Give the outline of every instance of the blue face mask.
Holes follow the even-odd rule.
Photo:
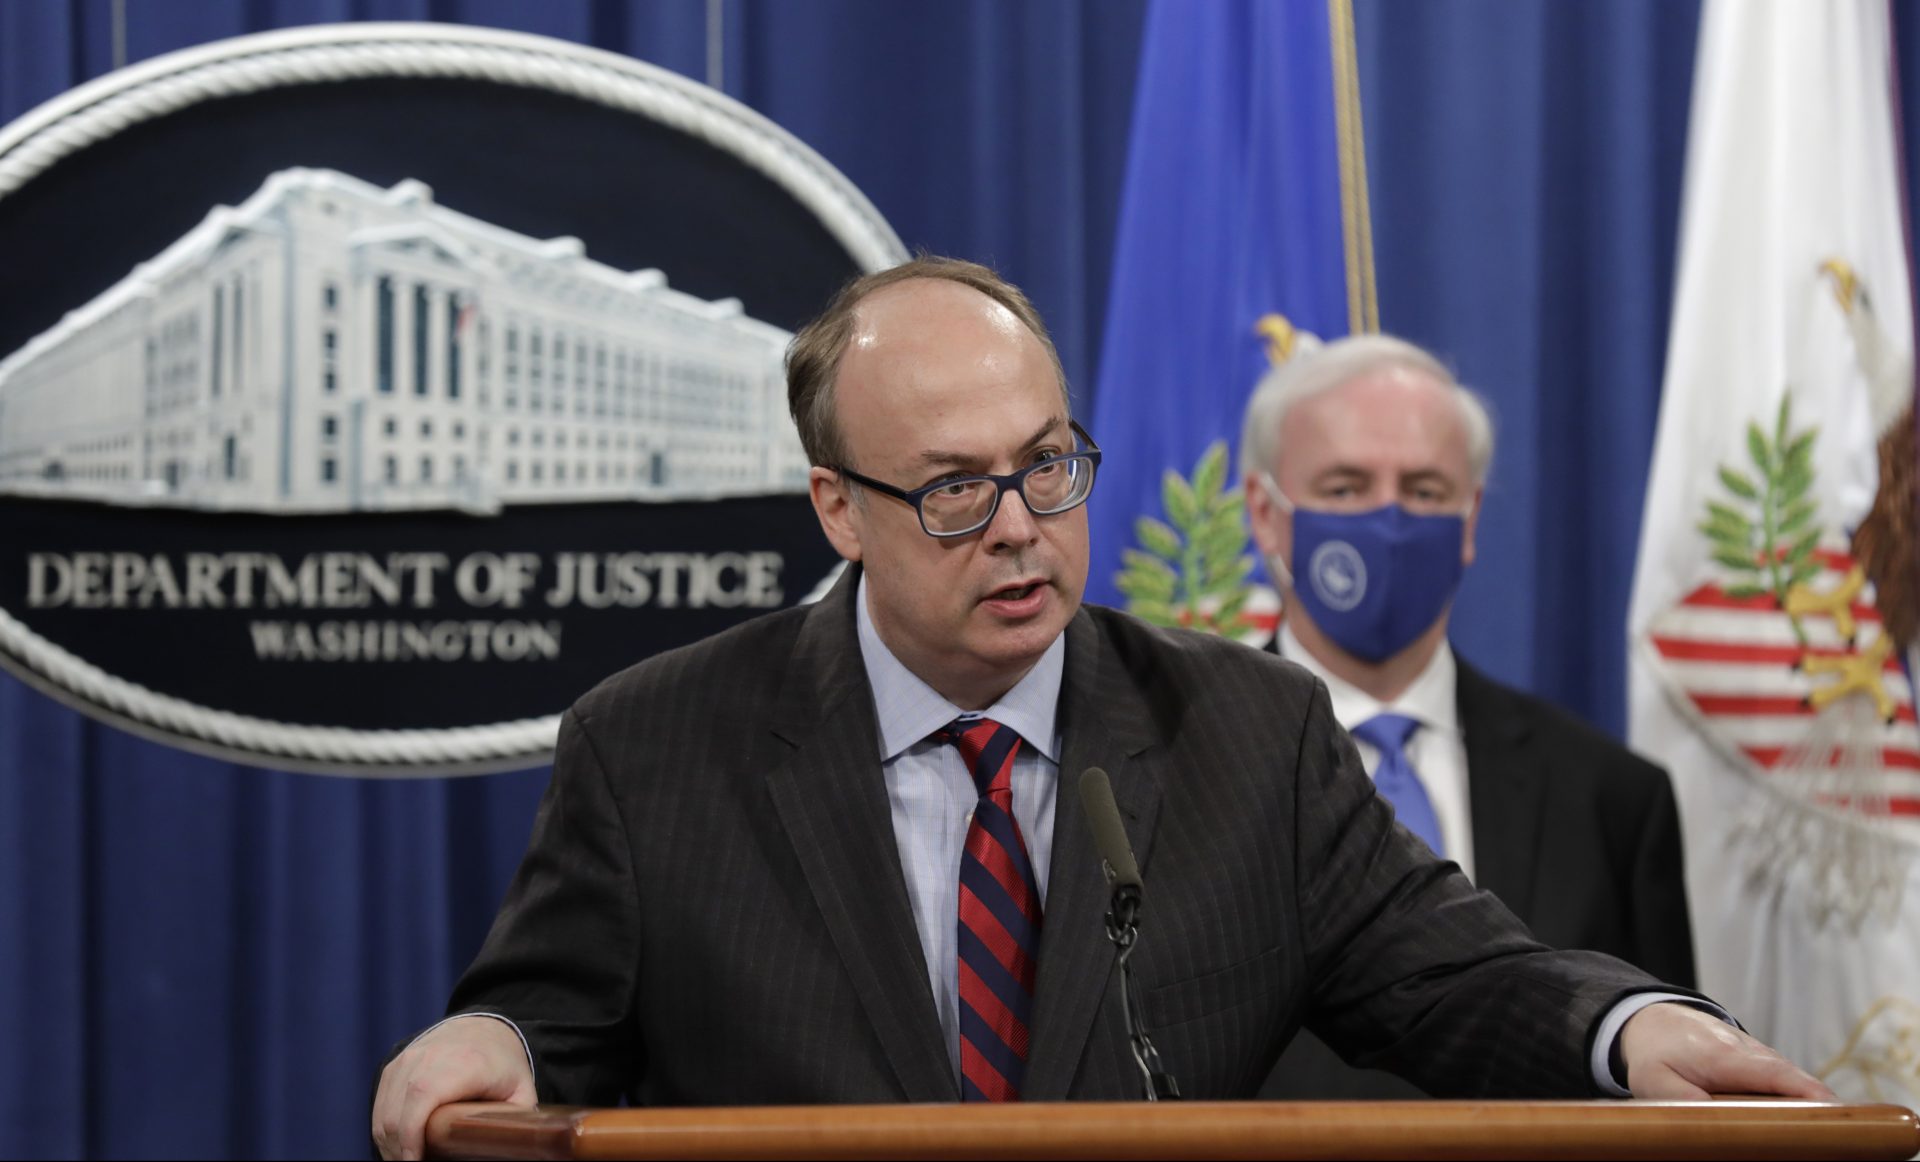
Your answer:
[[[1415,515],[1395,503],[1364,513],[1335,513],[1293,508],[1292,574],[1294,595],[1316,626],[1351,655],[1376,663],[1398,653],[1434,624],[1450,603],[1463,576],[1464,515]]]

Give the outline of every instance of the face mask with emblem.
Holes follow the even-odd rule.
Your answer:
[[[1276,577],[1290,583],[1296,600],[1318,628],[1343,649],[1368,662],[1380,662],[1406,648],[1438,619],[1455,595],[1464,571],[1462,552],[1465,518],[1462,514],[1414,514],[1395,502],[1366,512],[1338,513],[1299,508],[1283,495],[1269,474],[1261,479],[1276,503],[1292,513],[1293,539],[1291,570],[1270,559]]]

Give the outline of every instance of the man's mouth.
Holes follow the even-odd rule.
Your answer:
[[[1039,613],[1046,605],[1047,582],[1043,579],[1024,579],[1017,582],[1004,585],[990,592],[982,603],[998,616],[1016,619],[1026,619]]]

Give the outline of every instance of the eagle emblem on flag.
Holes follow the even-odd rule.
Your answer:
[[[1750,845],[1750,865],[1759,879],[1790,861],[1813,861],[1821,870],[1820,908],[1854,923],[1898,910],[1904,855],[1873,839],[1920,835],[1920,734],[1907,655],[1920,620],[1920,585],[1916,585],[1915,448],[1911,361],[1891,352],[1881,335],[1869,295],[1849,264],[1830,258],[1820,268],[1845,319],[1869,398],[1879,463],[1879,483],[1865,517],[1850,531],[1824,521],[1814,474],[1821,425],[1796,414],[1791,387],[1772,416],[1748,419],[1744,461],[1717,466],[1718,495],[1707,500],[1696,528],[1709,542],[1715,575],[1651,623],[1645,640],[1676,703],[1722,753],[1772,791],[1766,808],[1738,824],[1733,837]],[[1868,833],[1830,827],[1836,814],[1868,827]]]

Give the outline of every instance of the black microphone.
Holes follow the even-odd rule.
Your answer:
[[[1128,929],[1134,926],[1141,901],[1143,886],[1137,863],[1130,847],[1107,774],[1101,768],[1088,768],[1081,777],[1079,787],[1082,802],[1103,866],[1105,877],[1112,891],[1110,919]]]
[[[1137,922],[1143,901],[1143,885],[1106,772],[1098,767],[1084,770],[1079,782],[1081,801],[1103,863],[1103,870],[1112,893],[1106,917],[1107,934],[1116,947],[1116,959],[1121,975],[1123,1011],[1130,1047],[1142,1075],[1145,1100],[1180,1100],[1177,1083],[1165,1069],[1147,1033],[1129,963],[1138,938]]]

